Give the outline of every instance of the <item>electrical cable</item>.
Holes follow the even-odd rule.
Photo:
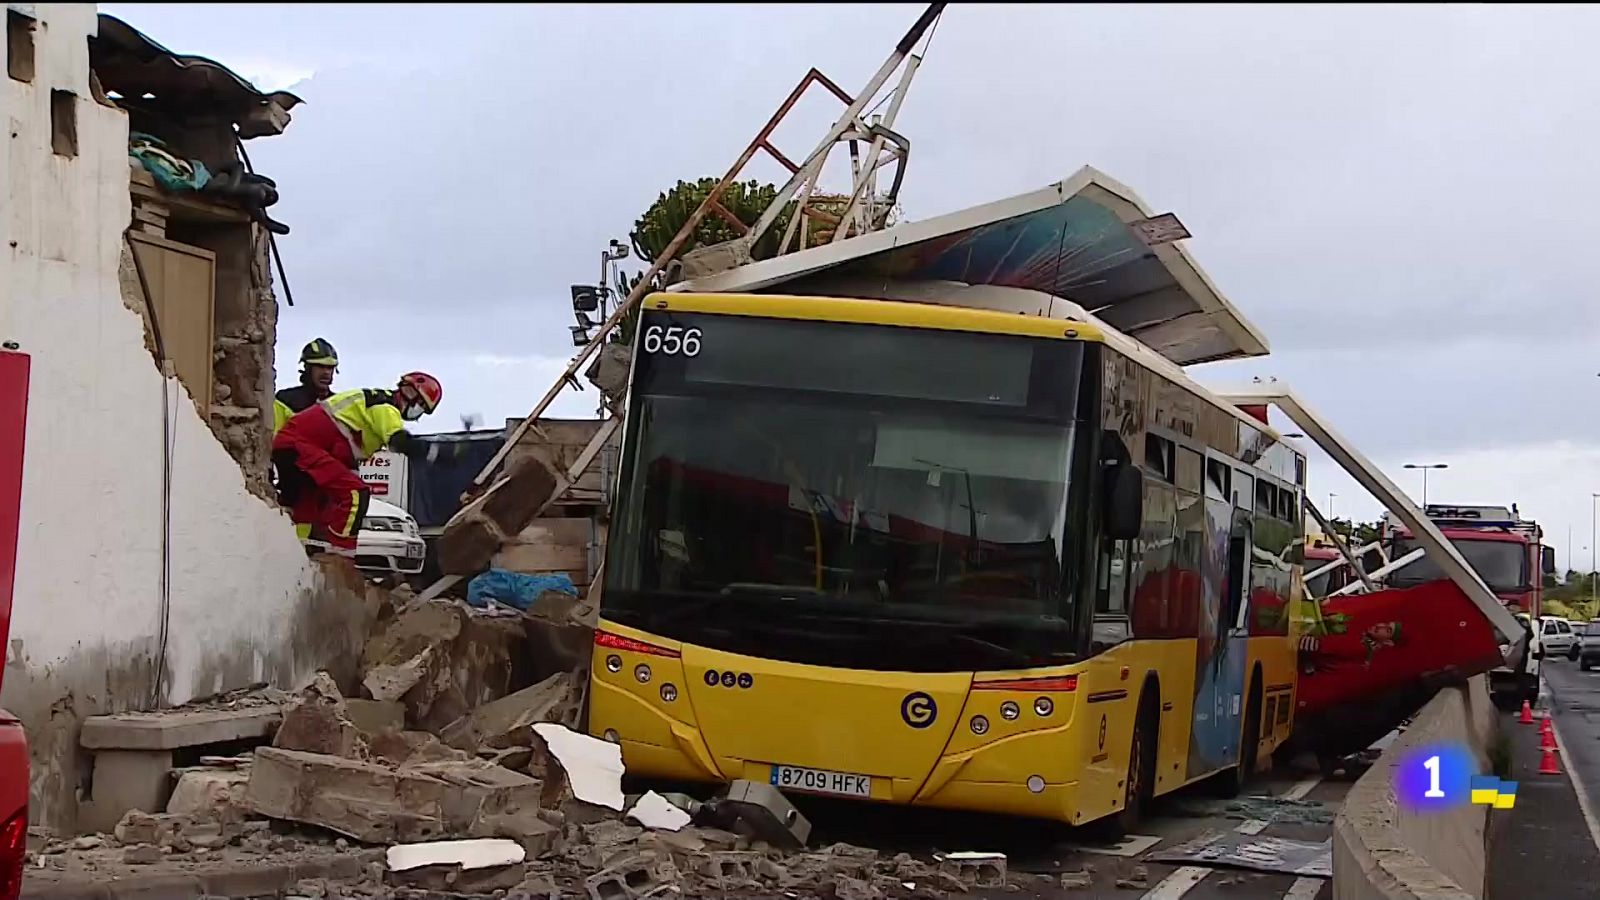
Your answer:
[[[131,236],[131,225],[123,232],[124,242],[129,251],[148,317],[162,380],[162,407],[161,570],[159,582],[159,621],[155,676],[151,691],[150,707],[157,710],[164,705],[164,681],[170,632],[172,555],[171,500],[176,417],[169,365],[159,320],[146,274]]]

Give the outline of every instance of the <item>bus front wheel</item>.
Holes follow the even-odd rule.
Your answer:
[[[1148,802],[1153,795],[1157,745],[1158,717],[1151,693],[1148,688],[1142,695],[1130,748],[1128,769],[1124,784],[1125,794],[1124,808],[1114,818],[1115,830],[1125,835],[1136,827]]]

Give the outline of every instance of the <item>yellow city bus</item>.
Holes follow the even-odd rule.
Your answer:
[[[608,541],[588,714],[590,733],[620,743],[628,772],[648,777],[707,782],[757,779],[790,790],[886,802],[996,812],[1083,823],[1116,814],[1130,825],[1146,799],[1220,772],[1241,780],[1293,727],[1296,639],[1288,612],[1301,572],[1304,459],[1260,422],[1214,398],[1127,336],[1075,321],[916,303],[807,297],[663,293],[645,298],[636,334],[618,493]]]

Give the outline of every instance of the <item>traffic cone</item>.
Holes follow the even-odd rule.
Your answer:
[[[1543,729],[1540,733],[1540,749],[1548,751],[1556,749],[1557,745],[1555,739],[1554,733]]]
[[[1542,758],[1538,773],[1542,775],[1553,775],[1560,774],[1560,770],[1557,762],[1557,755],[1555,749],[1544,749]]]
[[[1533,718],[1531,705],[1528,700],[1524,699],[1521,709],[1521,713],[1519,719],[1519,724],[1533,724]]]
[[[1553,731],[1552,720],[1547,716],[1541,718],[1539,730],[1541,734],[1550,733]]]

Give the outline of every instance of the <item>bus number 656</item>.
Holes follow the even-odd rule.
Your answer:
[[[643,350],[649,354],[682,355],[688,357],[698,356],[701,351],[702,332],[700,328],[692,327],[686,329],[680,326],[664,327],[660,325],[651,325],[645,329],[642,341]]]

